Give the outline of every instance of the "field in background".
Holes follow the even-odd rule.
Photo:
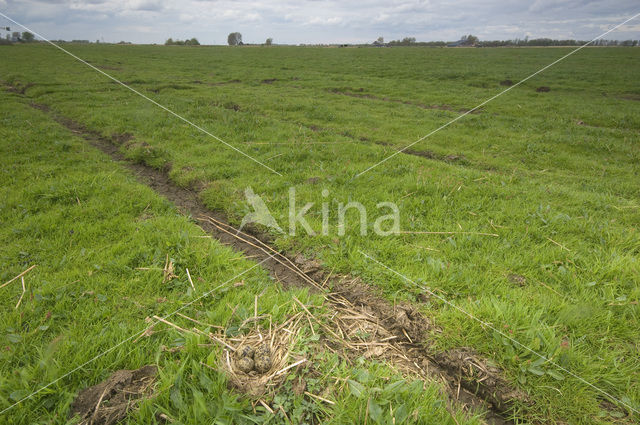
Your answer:
[[[282,177],[256,164],[48,45],[2,47],[1,79],[32,102],[42,104],[100,134],[133,137],[119,148],[127,157],[167,171],[174,182],[197,191],[207,207],[224,211],[238,223],[248,211],[244,194],[247,187],[262,196],[277,221],[285,226],[289,212],[289,187],[296,187],[298,205],[316,202],[307,217],[313,229],[321,229],[321,204],[329,198],[331,233],[326,236],[272,234],[278,247],[320,260],[327,269],[359,276],[390,299],[412,302],[439,327],[427,341],[442,350],[470,346],[502,367],[512,384],[529,394],[533,402],[524,419],[555,423],[634,422],[627,409],[607,402],[597,391],[538,358],[526,350],[366,259],[363,251],[628,404],[640,409],[639,311],[640,281],[640,132],[639,48],[589,48],[581,51],[394,158],[354,179],[358,173],[567,53],[569,49],[439,49],[417,48],[367,49],[174,47],[66,45],[70,51],[280,172]],[[6,281],[32,262],[39,263],[39,273],[64,273],[65,279],[41,276],[55,286],[78,279],[63,265],[80,259],[66,243],[39,229],[56,212],[38,204],[57,198],[60,190],[93,196],[86,183],[55,183],[69,172],[96,185],[95,171],[76,166],[77,161],[64,162],[68,133],[52,137],[42,123],[23,116],[18,102],[4,105],[3,121],[16,114],[13,133],[3,129],[3,220],[0,280]],[[147,205],[122,187],[94,199],[96,217],[85,217],[89,230],[100,220],[115,220],[105,228],[116,233],[98,244],[105,249],[84,264],[114,273],[112,279],[94,282],[76,294],[115,284],[128,287],[121,270],[161,261],[143,238],[128,241],[127,249],[147,252],[124,264],[110,263],[131,222],[122,217],[116,201]],[[371,230],[362,237],[357,215],[349,215],[345,235],[337,235],[335,205],[357,200],[374,213],[378,202],[397,202],[403,232],[477,232],[498,236],[472,234],[376,236]],[[11,300],[5,300],[7,314],[2,317],[7,360],[34,366],[37,356],[19,352],[24,334]],[[172,215],[170,224],[147,228],[148,238],[180,239],[191,224]],[[55,149],[55,175],[39,189],[31,175],[47,164],[46,149]],[[161,289],[148,280],[127,296],[155,297]],[[19,214],[43,212],[28,232]],[[1,396],[9,403],[16,384],[6,379]],[[194,244],[188,254],[206,262],[213,260]],[[223,281],[218,266],[211,265],[209,279]],[[119,300],[109,299],[101,314],[111,314]],[[78,363],[91,355],[84,344],[78,351]],[[52,291],[49,308],[63,308]],[[14,151],[17,145],[24,149],[23,160]],[[35,149],[44,164],[32,162]],[[136,310],[124,308],[122,321]],[[227,253],[215,263],[228,265]],[[27,384],[37,369],[24,377]]]

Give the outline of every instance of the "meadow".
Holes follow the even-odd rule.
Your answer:
[[[295,188],[297,205],[314,202],[306,218],[317,234],[269,232],[273,247],[320,262],[325,270],[357,277],[390,302],[409,302],[434,324],[423,342],[435,353],[469,347],[498,366],[511,386],[528,395],[527,401],[515,400],[506,418],[516,423],[635,423],[640,407],[640,305],[640,200],[640,48],[586,48],[369,171],[361,172],[569,52],[563,48],[523,48],[503,49],[228,47],[64,45],[66,49],[278,172],[265,168],[49,45],[2,46],[0,77],[5,86],[2,109],[1,283],[34,264],[38,266],[26,276],[32,293],[16,310],[20,283],[3,288],[1,408],[6,407],[145,326],[144,317],[168,313],[194,298],[181,269],[193,268],[210,289],[248,268],[251,261],[203,235],[197,224],[51,117],[67,117],[92,133],[122,141],[117,148],[126,159],[165,172],[176,185],[191,190],[210,210],[223,212],[237,226],[249,211],[244,194],[248,187],[261,196],[278,223],[285,228],[290,212],[289,188]],[[168,331],[162,337],[125,345],[4,414],[14,423],[63,423],[75,391],[104,379],[110,370],[138,368],[152,359],[160,366],[159,396],[144,402],[130,423],[149,423],[159,411],[182,423],[216,422],[285,422],[290,419],[252,407],[246,397],[226,388],[224,376],[202,366],[202,340]],[[342,423],[387,422],[370,403],[384,393],[384,385],[404,379],[382,362],[361,361],[353,365],[327,353],[318,353],[315,389],[337,404],[317,403],[298,394],[280,402],[297,423],[311,421]],[[258,265],[243,277],[247,285],[202,300],[197,308],[210,324],[241,323],[254,312],[255,294],[262,294],[260,309],[278,322],[299,311],[291,296],[330,311],[319,296],[302,289],[283,288]],[[474,423],[482,417],[445,407],[436,382],[428,382],[404,392],[390,406],[405,403],[414,414],[406,423]],[[372,214],[379,202],[393,202],[399,207],[401,232],[387,236],[376,235],[371,221],[364,236],[356,212],[348,212],[344,233],[338,232],[337,203],[359,202]],[[180,282],[167,285],[160,274],[136,269],[163,266],[167,253],[175,260]],[[316,332],[304,327],[296,344],[300,352]],[[370,397],[360,387],[331,384],[343,379],[370,384]],[[328,202],[329,233],[322,235],[322,202]],[[245,312],[231,318],[227,305],[237,305]],[[168,356],[160,347],[185,346]]]

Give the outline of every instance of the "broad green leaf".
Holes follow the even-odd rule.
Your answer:
[[[369,399],[368,402],[368,407],[369,415],[374,422],[380,423],[382,419],[382,408],[373,400]]]
[[[353,395],[358,398],[360,398],[364,392],[365,391],[365,387],[363,385],[356,381],[352,380],[348,380],[349,387],[352,395]]]
[[[531,365],[528,369],[528,371],[536,375],[541,376],[545,374],[545,371],[535,366]]]
[[[546,373],[552,377],[557,380],[564,380],[564,376],[559,372],[555,370],[547,370]]]
[[[10,334],[6,337],[8,338],[10,342],[15,343],[19,343],[21,340],[22,342],[22,336],[18,334]]]
[[[402,423],[408,418],[409,412],[405,404],[401,404],[394,409],[394,413],[395,422],[396,424],[400,424]]]

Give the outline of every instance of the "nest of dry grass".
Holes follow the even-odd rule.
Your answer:
[[[223,342],[225,347],[218,366],[221,371],[226,374],[231,385],[244,393],[254,397],[258,397],[279,387],[285,380],[288,373],[297,366],[304,363],[307,359],[295,354],[291,350],[295,344],[301,325],[302,314],[296,314],[279,326],[267,330],[256,327],[241,338],[229,338],[215,337],[219,342]],[[242,356],[237,350],[244,347],[249,347],[257,352],[261,347],[267,347],[270,353],[271,365],[267,370],[261,372],[255,369],[248,372],[243,371],[239,366],[239,362]]]

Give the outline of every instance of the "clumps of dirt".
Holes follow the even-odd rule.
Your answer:
[[[97,67],[103,70],[109,70],[118,71],[122,71],[122,67],[118,67],[109,65],[97,65]]]
[[[193,88],[193,87],[186,85],[171,83],[173,84],[165,84],[156,86],[148,89],[150,91],[157,94],[164,91],[165,90],[188,90]]]
[[[610,417],[618,419],[623,419],[629,416],[629,413],[625,410],[619,407],[615,404],[606,399],[602,399],[600,403],[600,409],[607,412]]]
[[[43,112],[48,113],[50,112],[50,109],[48,105],[31,102],[30,106]]]
[[[538,93],[545,92],[549,92],[551,89],[547,86],[541,86],[537,88],[536,87],[536,92],[540,92]]]
[[[394,331],[396,338],[400,337],[411,343],[423,342],[431,331],[439,331],[431,322],[412,305],[407,303],[397,303],[393,305],[372,292],[371,287],[358,279],[354,278],[349,280],[343,279],[333,282],[333,299],[337,296],[344,298],[355,307],[369,312],[369,316],[375,317],[379,324],[390,331]]]
[[[124,133],[115,133],[111,135],[111,140],[118,145],[122,145],[132,140],[135,137],[130,133],[126,132]]]
[[[454,163],[467,164],[468,162],[465,156],[461,154],[457,154],[441,155],[429,150],[421,151],[410,149],[406,149],[401,152],[407,154],[417,156],[429,159],[441,161],[449,163]]]
[[[227,102],[223,104],[223,107],[226,109],[236,111],[236,112],[241,110],[241,107],[237,104],[233,102]]]
[[[356,89],[357,88],[349,87],[343,87],[339,88],[335,88],[331,90],[335,93],[355,92],[361,93],[364,92],[364,88],[361,87]]]
[[[635,101],[640,101],[640,93],[630,93],[620,96],[621,99]]]
[[[235,79],[227,81],[224,82],[208,83],[208,85],[213,86],[222,86],[226,85],[233,84],[241,83],[241,80]]]
[[[509,87],[513,85],[514,84],[512,80],[508,79],[501,81],[500,84],[501,86],[505,86]]]
[[[514,273],[510,273],[507,277],[510,282],[522,287],[526,285],[527,281],[526,277]]]
[[[135,409],[142,400],[150,398],[153,394],[153,385],[156,379],[157,367],[153,365],[148,365],[136,370],[120,370],[115,372],[104,381],[91,387],[86,388],[80,392],[72,403],[69,418],[79,417],[81,421],[73,423],[80,425],[108,425],[115,424],[125,418],[130,410]]]
[[[270,79],[265,79],[260,82],[263,84],[272,84],[279,80],[276,78],[272,78]]]
[[[313,278],[319,278],[322,274],[323,270],[323,266],[318,260],[314,259],[310,260],[306,258],[301,254],[297,254],[293,259],[294,262],[304,274]]]
[[[512,406],[514,401],[518,401],[525,405],[531,405],[530,400],[526,393],[511,386],[505,378],[501,369],[490,364],[487,360],[470,348],[459,348],[434,354],[434,358],[439,366],[447,370],[450,375],[459,377],[460,383],[465,389],[473,392],[492,404],[498,411],[507,412]]]
[[[25,95],[26,91],[30,88],[35,86],[35,83],[30,82],[28,83],[22,83],[18,81],[6,86],[6,89],[10,92],[16,93],[21,95]]]
[[[363,93],[364,89],[363,88],[355,89],[347,87],[341,88],[333,88],[328,90],[332,93],[353,97],[379,100],[388,101],[395,101],[391,99],[384,97],[380,97],[367,93]]]

